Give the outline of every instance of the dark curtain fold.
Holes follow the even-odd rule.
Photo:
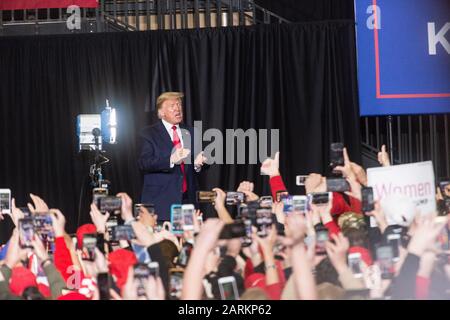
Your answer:
[[[53,207],[60,208],[67,217],[68,229],[72,233],[79,224],[89,221],[87,208],[89,156],[77,153],[76,116],[82,113],[100,113],[107,98],[118,110],[119,127],[118,145],[105,147],[111,161],[105,168],[105,177],[112,181],[113,192],[126,191],[137,201],[140,197],[141,177],[136,164],[136,157],[139,151],[137,134],[141,128],[155,120],[155,100],[162,91],[185,91],[185,121],[192,126],[195,119],[203,121],[203,131],[214,127],[225,133],[225,129],[280,129],[280,170],[292,194],[300,192],[295,185],[295,175],[311,172],[327,172],[329,142],[342,141],[349,147],[353,160],[360,161],[359,123],[355,63],[354,22],[350,21],[340,22],[268,25],[212,29],[48,36],[0,38],[0,134],[3,146],[0,156],[0,187],[10,187],[19,206],[27,204],[29,191],[40,195]],[[260,176],[259,165],[213,165],[200,176],[201,190],[219,186],[227,190],[235,189],[243,179],[256,182],[256,192],[269,194],[268,177]],[[85,185],[81,217],[78,213],[81,186]]]

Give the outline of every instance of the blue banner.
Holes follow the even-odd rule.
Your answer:
[[[358,76],[361,116],[378,115],[411,114],[450,113],[450,0],[355,0],[355,7],[357,30]]]

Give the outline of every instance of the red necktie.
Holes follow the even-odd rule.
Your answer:
[[[178,149],[182,148],[181,141],[178,135],[177,131],[177,127],[175,125],[172,127],[173,133],[173,146],[177,149]],[[183,178],[182,189],[183,193],[187,191],[187,183],[185,171],[185,165],[183,160],[180,165],[182,173],[183,173]]]

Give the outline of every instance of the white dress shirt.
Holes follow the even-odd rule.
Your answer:
[[[170,136],[172,143],[173,141],[173,130],[172,128],[174,125],[162,119],[161,119],[163,124]],[[181,132],[180,126],[178,124],[174,126],[178,127],[177,128],[176,130],[181,143],[181,146],[184,147],[183,138]]]

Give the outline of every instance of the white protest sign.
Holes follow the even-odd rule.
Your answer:
[[[421,214],[428,214],[436,211],[435,186],[435,180],[433,166],[431,161],[376,168],[367,169],[368,185],[373,187],[374,195],[375,200],[380,200],[388,196],[392,196],[396,195],[409,197],[413,200]]]

